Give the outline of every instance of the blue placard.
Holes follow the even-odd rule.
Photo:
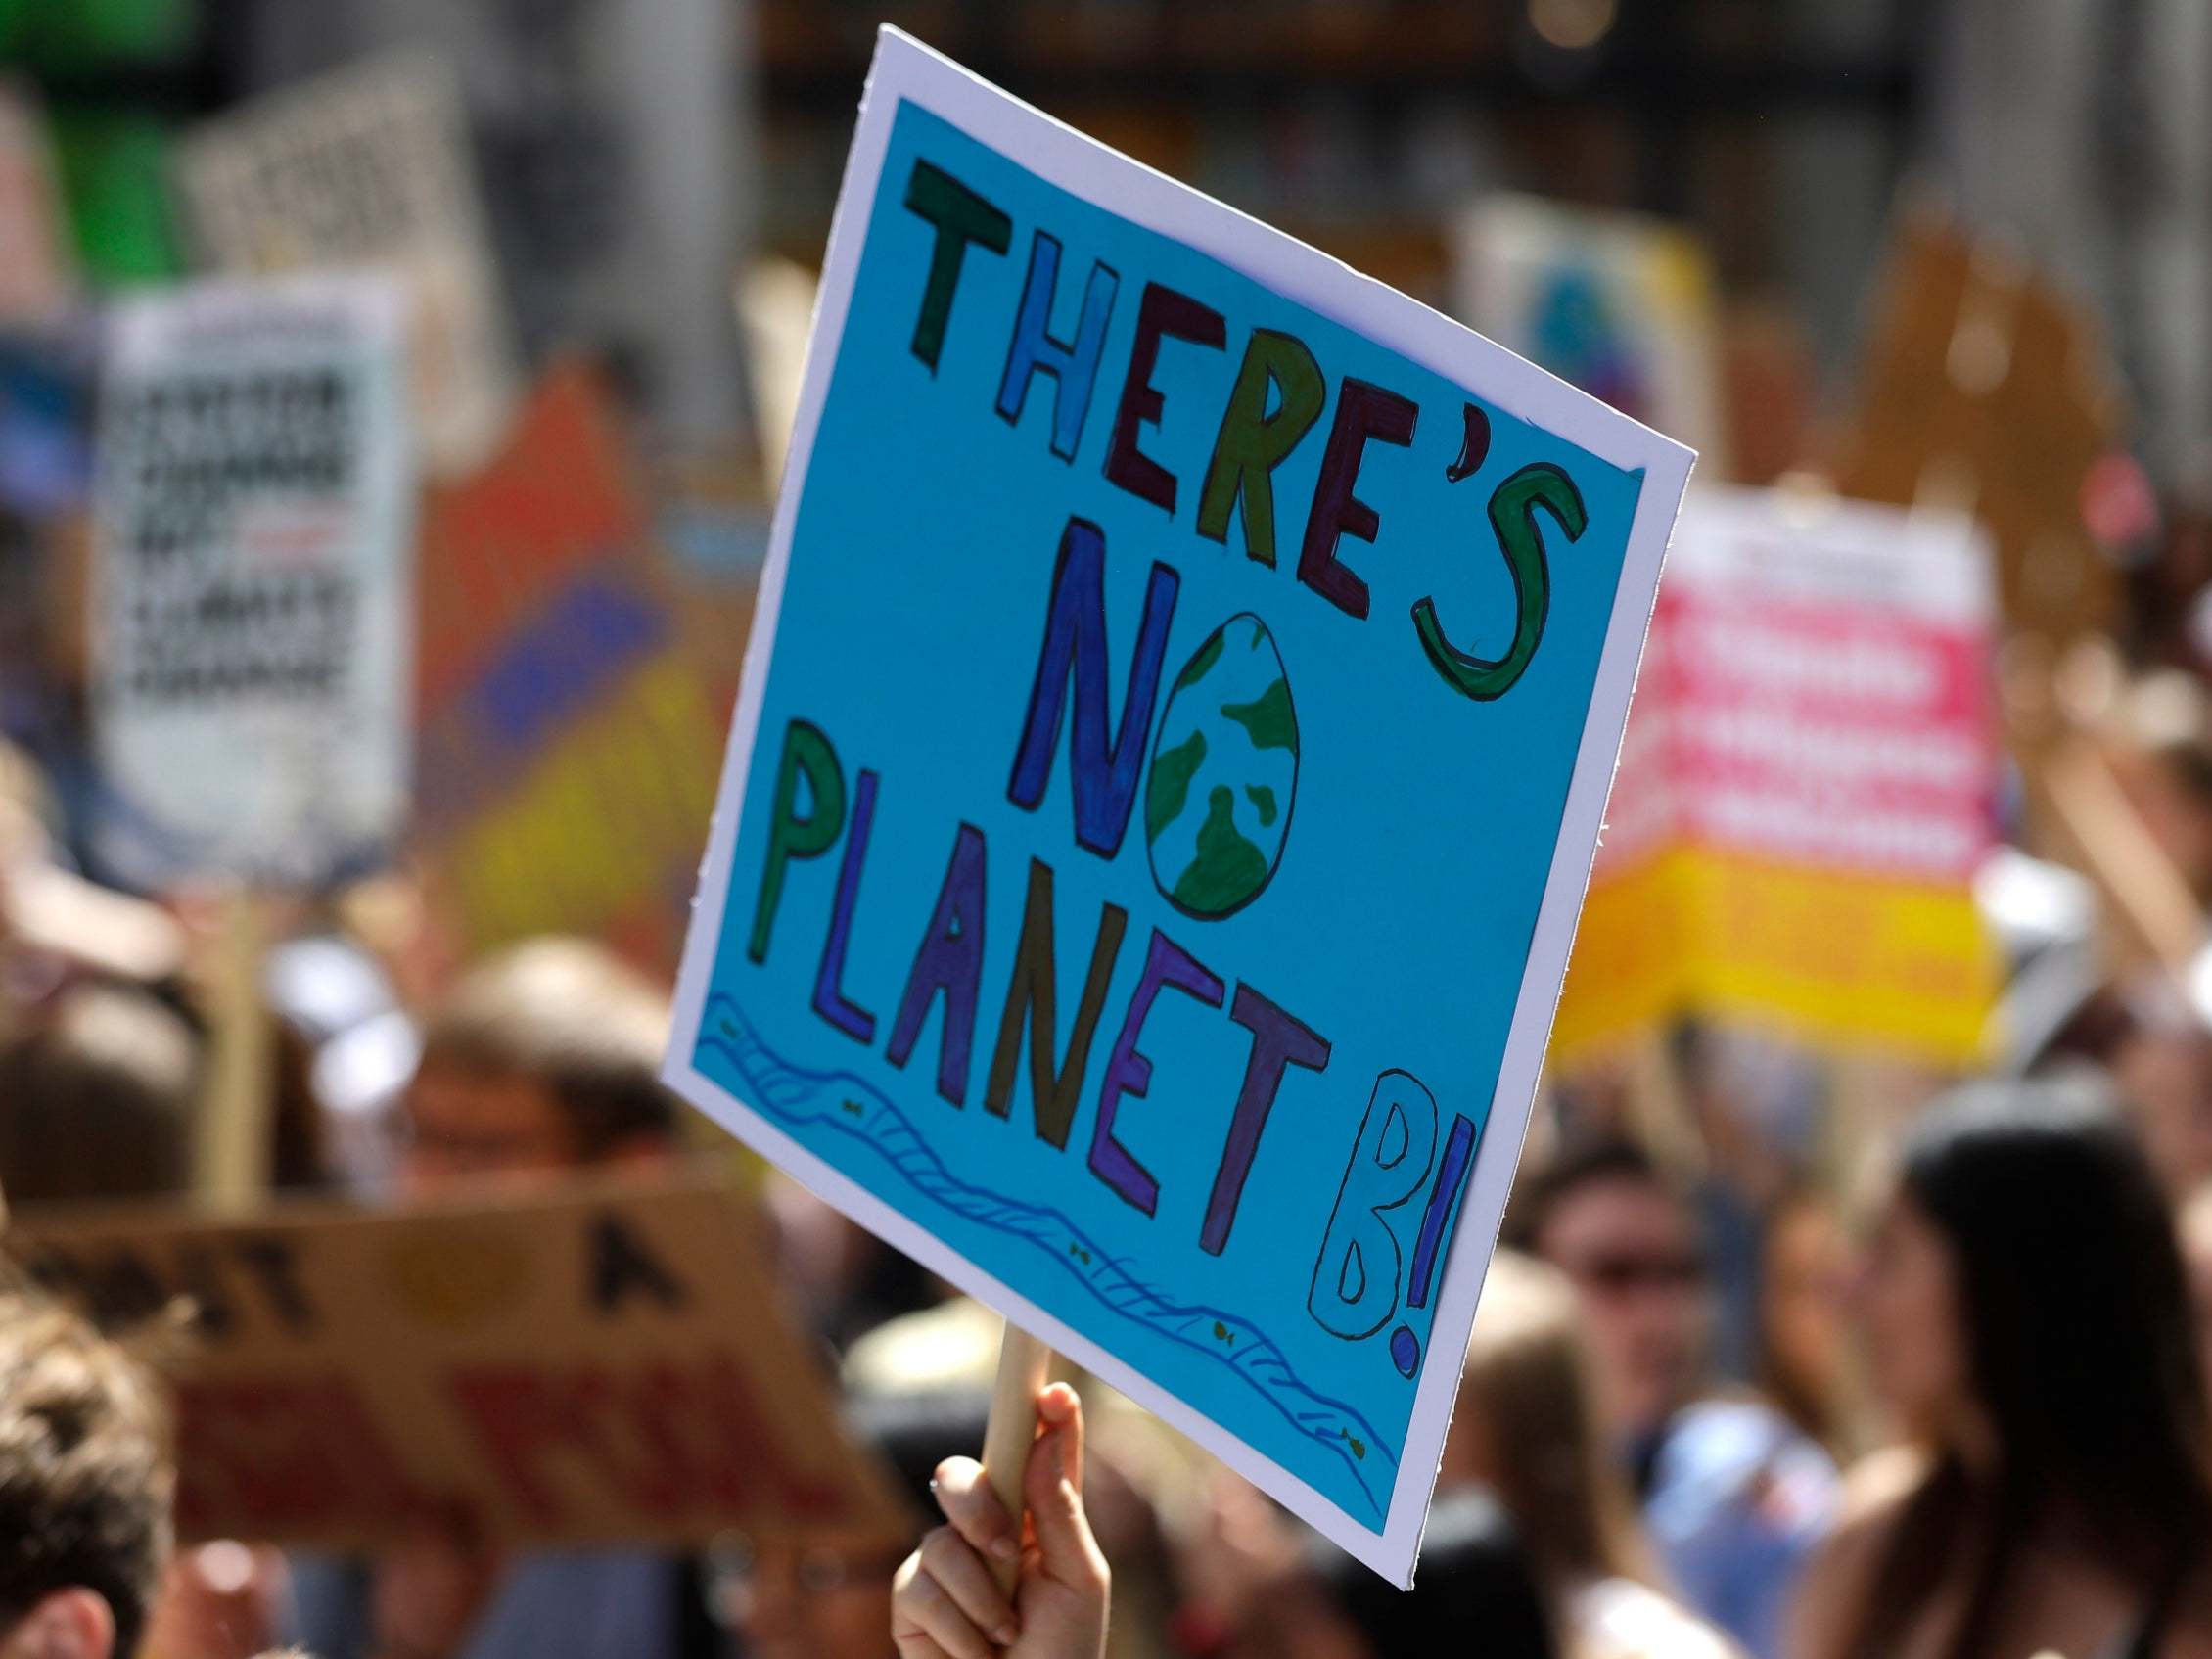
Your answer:
[[[845,185],[715,827],[684,967],[670,1081],[836,1204],[1184,1427],[1386,1573],[1409,1572],[1479,1281],[1519,1144],[1687,454],[1403,297],[1089,143],[886,30]]]

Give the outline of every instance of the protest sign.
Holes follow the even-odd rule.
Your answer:
[[[820,1368],[781,1318],[752,1215],[730,1194],[698,1177],[670,1177],[375,1214],[306,1202],[217,1224],[165,1210],[17,1216],[8,1245],[38,1280],[83,1299],[111,1326],[158,1313],[178,1296],[198,1305],[192,1335],[172,1362],[179,1449],[178,1526],[184,1538],[237,1537],[330,1550],[371,1547],[410,1538],[433,1517],[466,1515],[493,1547],[700,1543],[722,1531],[822,1531],[896,1542],[905,1523],[883,1473],[843,1438]]]
[[[1687,499],[1670,555],[1600,852],[1556,1023],[1553,1051],[1562,1061],[1675,1013],[1697,1012],[1749,1019],[1843,1049],[1884,1048],[1947,1064],[1978,1059],[1999,971],[1969,883],[1996,841],[1997,749],[1988,667],[1996,613],[1984,535],[1964,517],[1770,492],[1699,488]]]
[[[1616,408],[1695,445],[1706,475],[1722,470],[1717,450],[1722,437],[1720,318],[1710,255],[1691,233],[1658,220],[1522,196],[1493,194],[1460,215],[1453,234],[1452,308],[1469,325]]]
[[[0,326],[48,323],[68,307],[76,290],[75,263],[58,195],[54,159],[41,114],[27,91],[0,79]]]
[[[668,1081],[852,1216],[1169,1419],[1385,1574],[1409,1576],[1479,1284],[1521,1138],[1665,545],[1691,456],[1453,323],[1025,108],[893,29],[882,34],[851,157],[678,998]]]
[[[703,668],[646,557],[646,526],[609,395],[586,366],[571,360],[549,370],[518,417],[497,458],[468,481],[433,489],[426,507],[422,551],[417,842],[448,890],[461,945],[476,952],[544,931],[590,933],[660,972],[672,967],[713,794],[717,720]]]
[[[2007,631],[2059,644],[2110,630],[2122,598],[2120,570],[2100,552],[2084,520],[2084,486],[2093,467],[2116,442],[2120,405],[2116,384],[2093,319],[2037,276],[2011,244],[1970,236],[1938,210],[1921,205],[1902,215],[1884,277],[1854,420],[1836,466],[1837,487],[1847,495],[1875,501],[1944,506],[1969,512],[1989,529],[1996,548],[1999,597]]]
[[[153,886],[192,874],[225,873],[271,881],[310,881],[390,845],[407,803],[413,475],[404,428],[400,295],[379,277],[305,276],[281,280],[209,282],[121,301],[113,318],[95,485],[94,710],[101,773],[114,788],[96,831],[105,860],[128,878]]]
[[[178,185],[202,262],[224,272],[272,273],[313,267],[373,265],[392,271],[409,290],[413,405],[426,465],[438,474],[466,473],[488,456],[504,429],[515,394],[515,373],[488,238],[474,179],[460,90],[450,67],[429,54],[401,50],[276,92],[200,126],[180,148]]]

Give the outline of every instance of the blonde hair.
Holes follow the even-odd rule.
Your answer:
[[[1511,1250],[1499,1250],[1490,1266],[1467,1351],[1460,1409],[1475,1413],[1487,1449],[1490,1479],[1514,1519],[1546,1594],[1554,1603],[1579,1583],[1619,1576],[1653,1584],[1656,1576],[1627,1491],[1606,1451],[1573,1288],[1555,1268]]]

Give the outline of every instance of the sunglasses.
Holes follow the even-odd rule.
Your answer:
[[[1646,1291],[1693,1289],[1704,1282],[1707,1268],[1702,1259],[1692,1254],[1623,1255],[1596,1254],[1579,1263],[1561,1264],[1563,1269],[1580,1287],[1608,1296]]]

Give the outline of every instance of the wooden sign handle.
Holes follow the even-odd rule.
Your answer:
[[[234,886],[222,893],[217,917],[218,937],[207,989],[208,1044],[196,1130],[195,1186],[204,1203],[223,1210],[242,1211],[265,1196],[271,1186],[271,1066],[276,1032],[261,991],[265,929],[253,892]]]
[[[1047,1345],[1008,1322],[1003,1329],[1001,1348],[982,1457],[985,1474],[995,1496],[1019,1526],[1024,1512],[1024,1475],[1028,1453],[1037,1434],[1036,1399],[1046,1380],[1052,1353]],[[1018,1574],[1018,1561],[992,1563],[1000,1588],[1011,1594]]]

